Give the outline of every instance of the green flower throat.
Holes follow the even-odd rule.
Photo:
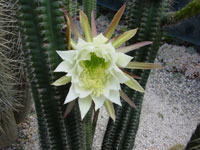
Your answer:
[[[92,95],[99,97],[102,91],[103,92],[105,91],[103,90],[106,85],[107,80],[107,76],[105,72],[109,65],[109,63],[104,60],[106,59],[97,56],[94,52],[91,52],[90,55],[91,56],[90,60],[84,60],[80,62],[80,66],[82,67],[83,71],[82,71],[80,76],[80,80],[83,84],[83,88],[88,89],[92,89]]]

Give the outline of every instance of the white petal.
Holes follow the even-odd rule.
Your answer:
[[[66,61],[62,61],[57,67],[54,71],[55,72],[67,72],[73,68],[73,65]]]
[[[73,50],[69,50],[67,51],[56,51],[60,57],[64,60],[68,61],[68,62],[72,63],[75,56],[76,56],[76,52]]]
[[[92,96],[92,98],[95,104],[95,111],[103,106],[105,98],[103,95],[98,96],[100,97]]]
[[[91,106],[92,102],[92,98],[90,96],[83,98],[79,98],[78,103],[79,103],[79,107],[81,114],[81,119],[83,119],[89,110]]]
[[[107,82],[108,89],[115,90],[120,90],[121,89],[120,84],[120,82],[112,75],[110,75]]]
[[[93,43],[98,44],[103,44],[107,42],[109,40],[105,37],[104,37],[102,33],[97,36],[93,38]]]
[[[113,90],[111,90],[108,97],[107,98],[112,102],[121,106],[120,96],[119,91]]]
[[[64,103],[65,104],[70,102],[77,98],[79,95],[75,92],[73,84],[72,84],[70,88],[67,96]]]
[[[83,47],[84,45],[84,47],[88,45],[88,42],[84,41],[83,39],[79,38],[78,41],[77,45],[77,49],[79,49]]]
[[[68,71],[68,76],[71,76],[72,78],[71,82],[74,83],[75,82],[79,82],[79,77],[82,71],[82,68],[79,66],[78,61],[77,63],[72,70],[71,69],[69,73]]]
[[[130,79],[117,67],[115,67],[112,71],[111,75],[112,73],[116,78],[116,80],[117,78],[120,83],[124,83]]]
[[[86,89],[79,86],[79,83],[77,83],[74,85],[76,93],[78,94],[80,98],[82,98],[87,97],[90,93],[91,95],[92,90],[90,89]]]
[[[104,89],[104,96],[107,97],[108,97],[110,93],[110,89],[109,86],[106,86]]]
[[[116,54],[118,55],[118,57],[117,61],[117,65],[120,67],[124,67],[127,66],[127,65],[131,60],[133,57],[127,55],[120,52]]]

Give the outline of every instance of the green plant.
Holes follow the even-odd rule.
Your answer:
[[[144,41],[153,41],[153,44],[147,47],[142,48],[141,49],[130,53],[135,58],[134,61],[142,62],[146,61],[147,62],[154,62],[157,52],[161,42],[163,32],[162,29],[162,20],[166,14],[168,10],[170,4],[170,0],[154,0],[150,1],[144,0],[130,0],[127,4],[127,14],[126,23],[128,28],[134,28],[139,27],[139,32],[136,36],[130,43],[134,43]],[[116,107],[116,120],[114,123],[110,118],[104,138],[103,145],[103,150],[119,149],[128,150],[132,149],[139,124],[139,120],[141,109],[143,97],[144,96],[142,93],[136,92],[124,87],[123,89],[134,102],[136,105],[137,109],[133,109],[124,102],[122,107]],[[141,77],[139,81],[140,84],[144,89],[146,84],[150,71],[144,70],[132,70],[132,73],[137,75]]]
[[[66,119],[63,118],[64,110],[70,107],[70,102],[67,106],[63,105],[66,95],[65,91],[69,89],[68,85],[60,87],[55,87],[51,85],[54,81],[65,74],[59,73],[55,73],[53,72],[61,60],[56,53],[56,50],[64,50],[70,47],[70,42],[69,37],[66,42],[65,35],[60,31],[65,22],[62,10],[62,3],[57,0],[31,0],[20,0],[20,8],[19,21],[23,48],[28,72],[37,113],[39,128],[41,147],[43,149],[60,149],[91,150],[93,129],[91,125],[92,121],[91,117],[92,111],[91,109],[82,122],[77,102],[73,104],[74,106]],[[144,61],[153,62],[159,47],[162,37],[163,32],[162,30],[163,20],[169,7],[171,0],[154,0],[150,1],[144,0],[133,0],[128,2],[128,6],[127,10],[128,14],[127,22],[128,28],[135,28],[139,27],[139,32],[133,42],[150,41],[154,41],[151,47],[141,48],[138,52],[129,53],[134,56],[136,61]],[[142,104],[143,94],[131,91],[130,89],[123,87],[123,88],[134,101],[137,107],[136,110],[130,107],[127,103],[123,102],[123,108],[115,107],[117,117],[115,123],[111,120],[109,122],[103,144],[102,149],[108,150],[113,149],[132,149],[139,122],[139,118]],[[144,89],[148,78],[150,71],[133,70],[132,72],[143,78],[139,81]],[[94,5],[93,1],[88,1],[84,0],[84,8],[89,18],[91,18],[90,13],[96,4]],[[67,30],[68,35],[71,33]],[[68,28],[70,25],[68,22]],[[72,47],[74,46],[72,41]]]
[[[198,9],[200,2],[195,0],[194,0],[182,9],[176,12],[172,13],[168,13],[168,8],[169,10],[170,4],[174,1],[170,0],[154,0],[150,1],[144,0],[128,0],[126,24],[128,28],[134,28],[139,27],[139,32],[133,40],[132,42],[149,41],[153,41],[152,45],[148,47],[141,48],[137,51],[131,52],[131,54],[135,59],[137,61],[143,61],[154,62],[156,55],[162,39],[163,33],[163,25],[170,25],[174,23],[177,23],[182,20],[198,14],[200,9]],[[102,149],[108,150],[113,149],[120,149],[127,150],[132,149],[137,131],[139,123],[142,103],[144,95],[140,93],[136,92],[132,92],[130,89],[124,88],[129,97],[133,100],[136,105],[137,109],[135,110],[133,109],[125,103],[123,103],[123,107],[117,107],[116,113],[118,117],[114,123],[110,118],[107,128],[106,133],[104,138],[103,147]],[[145,88],[146,83],[149,76],[150,71],[132,70],[132,74],[133,73],[141,77],[139,83]],[[190,6],[195,6],[195,11],[191,11],[194,9]],[[188,10],[191,13],[187,14]]]
[[[78,0],[62,0],[63,2],[63,4],[65,8],[70,14],[70,16],[74,17],[78,14],[77,11],[78,13],[79,3],[76,1]]]
[[[82,142],[84,137],[83,133],[81,132],[83,127],[82,123],[80,119],[80,114],[76,104],[75,107],[68,118],[64,120],[63,115],[63,111],[65,107],[63,104],[64,97],[66,96],[62,89],[68,89],[68,86],[62,87],[54,87],[50,84],[62,74],[54,74],[53,71],[60,61],[60,59],[57,54],[55,50],[63,50],[67,48],[65,37],[66,36],[61,33],[61,29],[64,24],[64,18],[63,13],[61,9],[62,5],[58,0],[44,0],[40,1],[34,0],[31,1],[27,0],[21,0],[19,4],[20,6],[19,22],[21,33],[22,42],[24,53],[26,59],[26,63],[29,74],[28,75],[30,81],[36,109],[38,120],[40,137],[41,147],[43,149],[74,149],[81,150],[83,146]]]
[[[12,143],[17,137],[17,124],[24,120],[30,110],[32,105],[30,96],[28,91],[28,87],[25,84],[26,80],[24,67],[23,62],[22,52],[20,42],[19,33],[18,29],[16,25],[16,2],[12,1],[6,1],[2,0],[0,3],[0,18],[1,22],[0,31],[0,142],[0,147],[6,146]]]
[[[90,23],[91,21],[91,15],[92,9],[95,13],[96,11],[96,0],[83,0],[83,3],[84,11],[88,17],[89,21]]]

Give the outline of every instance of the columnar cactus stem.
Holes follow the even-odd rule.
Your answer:
[[[162,28],[161,26],[162,20],[166,13],[169,7],[170,0],[156,0],[150,1],[142,0],[132,0],[128,1],[127,12],[127,16],[126,21],[128,28],[134,28],[139,27],[139,32],[136,36],[136,38],[133,38],[134,43],[144,41],[153,41],[152,45],[133,52],[131,54],[135,59],[134,61],[144,62],[145,61],[150,62],[154,62],[162,37]],[[115,123],[110,118],[104,139],[102,150],[106,150],[116,149],[119,150],[121,149],[126,150],[131,150],[134,144],[135,138],[137,132],[141,110],[142,102],[143,98],[143,94],[138,92],[134,92],[127,88],[124,88],[124,90],[132,99],[136,105],[137,109],[136,110],[132,108],[126,103],[123,102],[123,107],[117,107],[116,113],[117,115]],[[139,81],[140,84],[144,89],[146,84],[150,71],[134,70],[131,72],[141,77]]]
[[[91,21],[91,15],[92,9],[95,13],[96,7],[96,0],[83,0],[84,11],[88,17],[89,21],[90,23]]]

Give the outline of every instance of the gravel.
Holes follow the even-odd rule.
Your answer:
[[[160,63],[165,65],[165,69],[153,70],[150,75],[147,85],[140,120],[139,129],[137,133],[134,150],[167,150],[172,146],[179,144],[186,145],[197,124],[200,123],[200,84],[199,67],[200,59],[199,55],[192,47],[188,48],[172,45],[164,44],[160,49],[155,63]],[[19,124],[19,137],[17,141],[9,147],[2,149],[3,150],[23,149],[26,150],[39,150],[39,143],[36,115],[33,109],[33,111],[27,118],[24,123]],[[101,109],[96,131],[94,139],[93,150],[99,150],[102,142],[102,138],[104,134],[108,120],[108,116],[105,109]],[[102,16],[98,18],[98,31],[105,31],[108,25],[108,21],[107,17]],[[121,32],[122,25],[117,29],[117,33]]]
[[[163,69],[157,70],[152,70],[147,85],[141,112],[139,128],[137,134],[135,143],[134,150],[167,150],[172,146],[180,144],[185,146],[192,134],[195,129],[197,124],[200,123],[200,78],[192,76],[191,75],[192,79],[188,78],[187,74],[184,73],[184,71],[178,72],[171,72],[175,70],[170,70],[171,65],[177,66],[171,62],[174,60],[179,60],[180,65],[184,68],[179,67],[178,69],[182,70],[186,69],[184,67],[188,60],[182,61],[180,60],[180,56],[187,56],[189,62],[191,61],[191,57],[196,57],[200,58],[198,53],[194,51],[188,53],[187,48],[172,45],[164,44],[160,49],[155,63],[165,64],[167,66]],[[102,139],[103,132],[107,123],[107,113],[103,110],[100,117],[101,119],[98,123],[98,129],[100,129],[96,131],[97,134],[94,139],[94,143],[93,150],[100,150]],[[163,59],[163,63],[157,61]],[[169,51],[166,53],[162,51],[168,50]],[[174,55],[175,52],[178,55]]]
[[[37,118],[34,107],[33,108],[30,114],[26,119],[24,119],[26,120],[18,125],[18,130],[19,136],[18,138],[12,145],[5,148],[0,148],[0,150],[39,150],[39,138],[38,131]]]

